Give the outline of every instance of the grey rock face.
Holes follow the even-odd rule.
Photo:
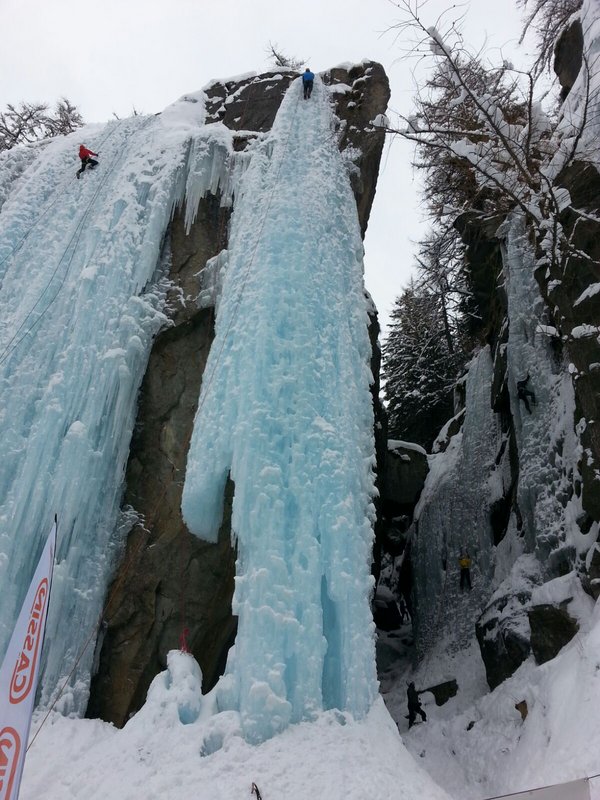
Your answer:
[[[420,693],[431,692],[433,695],[437,706],[442,706],[458,693],[458,684],[455,678],[450,680],[422,689]]]
[[[174,288],[168,300],[172,325],[157,337],[140,394],[138,418],[129,460],[124,504],[133,507],[143,521],[130,532],[126,550],[108,595],[110,601],[97,650],[98,670],[92,682],[88,716],[97,716],[121,726],[143,704],[151,679],[166,666],[166,652],[179,646],[182,630],[187,629],[187,645],[202,667],[204,691],[212,687],[223,670],[228,649],[235,637],[236,621],[230,612],[236,559],[230,540],[230,517],[233,486],[228,487],[223,524],[216,544],[203,543],[189,533],[181,517],[180,502],[188,449],[205,363],[213,337],[213,309],[198,309],[198,274],[226,245],[230,211],[220,208],[219,198],[209,196],[201,201],[198,215],[189,235],[185,235],[182,216],[176,215],[170,230],[171,276]],[[387,78],[380,64],[365,62],[349,70],[334,70],[322,76],[327,83],[345,83],[349,90],[335,93],[341,149],[351,148],[353,183],[361,227],[365,232],[375,189],[384,134],[369,124],[372,118],[385,112],[390,93]],[[283,95],[296,74],[283,72],[278,76],[271,73],[213,85],[207,91],[209,121],[221,122],[237,132],[233,144],[240,151],[257,135],[271,127]]]
[[[568,612],[565,606],[568,602],[557,606],[550,604],[534,605],[528,612],[531,634],[531,647],[537,664],[541,664],[554,658],[579,630],[579,624]]]
[[[597,542],[594,546],[592,554],[587,571],[582,582],[584,590],[596,601],[600,595],[600,547]]]
[[[385,503],[399,507],[415,506],[424,485],[429,470],[427,456],[421,448],[398,445],[389,448],[386,454],[382,486],[382,498]]]
[[[585,423],[581,432],[581,440],[584,450],[580,467],[582,479],[582,505],[592,520],[600,520],[600,343],[597,336],[575,336],[581,326],[600,325],[600,294],[585,291],[600,281],[600,225],[593,219],[582,219],[568,208],[560,215],[560,222],[571,239],[573,248],[564,264],[556,265],[545,274],[536,275],[549,305],[554,309],[556,321],[565,340],[568,356],[576,368],[573,379],[577,408],[577,419],[584,419]],[[574,162],[560,176],[560,184],[568,189],[574,206],[585,210],[597,218],[600,211],[600,175],[594,166],[585,162]]]
[[[554,53],[554,70],[562,87],[561,98],[564,100],[573,86],[581,68],[582,64],[584,39],[582,26],[580,20],[575,20],[570,26],[563,31],[556,43]]]
[[[340,120],[340,147],[342,151],[349,149],[356,154],[355,165],[357,169],[351,173],[351,181],[356,199],[362,233],[365,233],[375,192],[384,134],[369,124],[376,116],[385,112],[389,98],[389,85],[383,68],[379,63],[365,61],[348,69],[338,67],[323,74],[323,80],[330,85],[341,84],[350,87],[350,91],[336,96],[336,113]]]
[[[521,591],[516,593],[503,595],[490,604],[476,624],[475,630],[486,672],[487,683],[492,690],[515,672],[518,667],[527,659],[531,651],[528,607],[531,597],[530,592]]]
[[[493,378],[488,388],[490,405],[501,424],[502,434],[494,461],[502,478],[501,492],[496,493],[489,511],[493,537],[488,547],[503,578],[516,556],[523,552],[535,553],[543,572],[538,580],[547,582],[576,569],[584,589],[596,599],[600,591],[600,557],[579,560],[562,521],[567,504],[584,507],[576,522],[582,534],[588,534],[600,517],[600,441],[597,422],[600,412],[600,351],[596,335],[582,335],[589,327],[600,324],[600,295],[589,289],[600,281],[600,255],[597,216],[600,193],[600,177],[593,165],[575,162],[559,177],[559,183],[568,189],[575,207],[591,211],[584,219],[569,209],[561,213],[560,222],[571,237],[573,248],[563,261],[536,269],[535,277],[541,296],[538,301],[540,319],[549,324],[546,348],[546,359],[555,375],[565,375],[565,386],[572,381],[576,412],[555,442],[546,441],[546,454],[533,469],[528,452],[534,453],[537,442],[524,442],[519,415],[524,409],[515,398],[515,381],[526,376],[528,364],[507,361],[507,354],[525,329],[523,318],[511,319],[507,283],[498,287],[488,303],[480,303],[482,314],[481,332],[493,347]],[[475,629],[491,688],[512,674],[531,652],[540,663],[553,657],[576,633],[578,622],[558,603],[532,602],[530,592],[506,588],[487,602]],[[486,239],[502,236],[493,225],[477,227],[477,221],[463,215],[460,222],[469,257],[477,277],[494,252],[493,243],[483,247]],[[566,443],[576,427],[581,448],[578,452]],[[435,531],[425,530],[421,523],[419,534],[434,538]],[[544,493],[554,497],[553,503],[545,503],[547,513],[544,517]],[[565,374],[570,361],[571,378]],[[450,525],[457,526],[454,515]],[[534,416],[543,409],[534,408]]]

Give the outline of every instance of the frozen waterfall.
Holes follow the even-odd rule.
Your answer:
[[[7,151],[0,156],[0,436],[0,659],[4,651],[54,512],[59,515],[59,537],[48,628],[45,671],[42,680],[42,702],[48,702],[76,664],[59,706],[64,712],[85,711],[94,637],[106,590],[124,533],[118,523],[129,445],[136,414],[136,400],[154,334],[167,322],[162,310],[166,291],[166,264],[161,263],[161,247],[174,205],[189,191],[196,200],[219,179],[215,166],[227,163],[221,148],[206,145],[211,130],[222,145],[223,126],[205,126],[203,93],[179,100],[159,115],[88,126],[74,134]],[[100,155],[100,166],[76,180],[77,147],[81,140]]]
[[[183,498],[183,514],[192,532],[214,542],[221,521],[225,483],[229,474],[235,485],[232,526],[238,549],[234,612],[239,618],[237,640],[217,690],[217,708],[239,710],[245,738],[261,742],[294,721],[309,719],[321,709],[340,708],[364,717],[377,694],[373,627],[370,610],[374,448],[367,304],[363,285],[362,244],[354,197],[337,147],[327,89],[317,82],[311,101],[303,101],[297,80],[286,93],[271,133],[253,148],[249,165],[236,190],[228,257],[216,323],[216,336],[206,368],[189,455]]]

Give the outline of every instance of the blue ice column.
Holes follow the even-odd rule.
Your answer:
[[[367,304],[363,288],[362,244],[354,197],[336,144],[326,89],[318,82],[310,102],[302,102],[300,85],[296,81],[285,96],[269,138],[255,145],[250,163],[236,191],[227,267],[217,318],[215,339],[205,371],[188,461],[182,506],[186,523],[199,537],[215,542],[222,517],[224,487],[229,472],[235,484],[232,525],[238,551],[233,611],[239,618],[237,640],[218,690],[219,708],[238,709],[246,739],[261,742],[295,721],[312,718],[319,710],[336,707],[362,717],[368,710],[377,692],[373,624],[370,612],[374,442]]]

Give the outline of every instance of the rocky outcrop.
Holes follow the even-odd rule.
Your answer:
[[[435,685],[427,687],[421,690],[420,693],[430,692],[434,697],[435,702],[437,706],[442,706],[458,693],[458,684],[455,678]]]
[[[580,629],[580,619],[590,615],[594,603],[583,591],[579,577],[575,571],[544,582],[543,568],[534,555],[526,555],[516,561],[510,575],[496,591],[486,609],[477,622],[476,633],[485,667],[488,684],[493,689],[512,674],[532,654],[537,664],[542,664],[556,657],[565,645],[569,643]]]
[[[537,664],[542,664],[554,658],[560,651],[575,635],[579,629],[579,624],[567,611],[568,601],[560,605],[544,604],[533,606],[528,612],[531,635],[531,648]]]
[[[399,629],[403,622],[398,605],[392,592],[385,587],[379,586],[375,594],[373,605],[373,614],[376,627],[381,631],[395,631]]]
[[[360,64],[352,66],[339,66],[323,73],[323,80],[336,91],[336,114],[340,120],[339,141],[341,150],[353,154],[354,168],[351,172],[351,181],[356,200],[362,232],[364,237],[372,204],[374,198],[384,133],[371,124],[376,117],[385,112],[390,95],[388,81],[382,66],[376,62],[364,61]]]
[[[533,593],[531,607],[528,612],[531,634],[531,648],[537,664],[541,664],[553,659],[574,638],[581,626],[581,620],[587,618],[593,609],[594,603],[585,593],[577,573],[573,572],[553,579],[536,588]]]
[[[350,174],[351,184],[355,195],[363,236],[366,230],[375,191],[385,133],[371,124],[378,115],[385,113],[390,96],[389,83],[383,67],[376,62],[364,61],[360,64],[339,66],[319,74],[323,81],[332,89],[335,105],[335,113],[338,119],[338,138],[340,149],[347,154],[353,165]],[[237,132],[237,149],[243,149],[249,140],[271,128],[283,95],[298,74],[294,71],[285,70],[275,74],[271,72],[227,82],[214,82],[205,90],[208,98],[207,111],[209,121],[220,122]]]
[[[399,441],[389,440],[383,475],[382,488],[382,498],[388,511],[395,511],[396,515],[414,508],[424,485],[429,469],[426,451],[418,445]]]
[[[408,534],[414,511],[425,482],[429,470],[427,454],[421,446],[411,443],[392,440],[382,442],[383,448],[378,448],[378,489],[380,494],[377,500],[378,519],[377,526],[376,554],[379,558],[381,551],[393,557],[402,556],[396,583],[397,592],[403,597],[409,612],[412,607],[411,601],[412,575]]]
[[[587,563],[587,568],[582,580],[582,585],[585,591],[592,597],[595,602],[600,596],[600,545],[595,543]]]
[[[540,461],[538,477],[525,474],[531,468],[524,456],[519,412],[523,409],[515,398],[515,381],[525,376],[526,368],[516,374],[515,363],[509,364],[507,350],[524,328],[514,329],[514,320],[510,320],[505,285],[501,279],[494,288],[485,278],[497,274],[499,256],[505,256],[498,240],[497,219],[482,225],[475,214],[464,215],[456,222],[467,246],[469,269],[477,291],[475,297],[481,322],[478,334],[493,346],[493,377],[490,387],[490,404],[501,424],[502,436],[495,461],[502,484],[489,508],[494,547],[498,547],[511,530],[509,549],[538,553],[541,569],[539,582],[546,582],[577,568],[578,580],[594,598],[600,593],[600,556],[579,560],[559,518],[562,513],[569,519],[568,505],[582,510],[575,519],[580,532],[592,542],[600,520],[600,446],[598,422],[600,411],[600,345],[597,333],[600,322],[600,251],[597,219],[600,208],[600,177],[593,165],[576,162],[560,175],[559,183],[570,192],[573,208],[583,209],[583,215],[570,207],[561,213],[560,222],[572,245],[563,260],[539,266],[534,275],[545,303],[539,303],[540,330],[544,331],[548,361],[555,375],[569,367],[575,398],[574,420],[569,418],[563,431],[575,431],[581,445],[565,457],[565,433],[548,444],[547,462]],[[530,591],[509,581],[488,602],[475,627],[490,686],[494,687],[511,674],[532,653],[539,663],[554,657],[576,632],[578,623],[557,601],[546,604],[532,600]],[[533,499],[535,505],[554,479],[554,510],[544,523],[525,517],[523,482],[538,481]],[[496,558],[505,559],[507,554],[496,550]],[[534,451],[537,444],[530,441],[527,446]],[[571,380],[565,374],[565,386]]]
[[[495,335],[501,327],[506,310],[506,302],[502,291],[498,291],[499,279],[502,272],[502,262],[501,243],[496,234],[497,228],[502,221],[502,217],[484,218],[478,213],[474,211],[462,213],[456,220],[454,226],[460,234],[466,247],[466,264],[471,296],[470,302],[472,307],[469,317],[470,333],[493,344]]]
[[[600,214],[600,175],[594,166],[585,162],[574,162],[560,175],[559,184],[569,191],[573,208],[566,209],[559,219],[571,243],[571,248],[562,263],[550,265],[547,272],[538,271],[537,277],[545,298],[553,311],[555,323],[561,337],[555,346],[562,347],[565,341],[568,356],[573,365],[572,376],[577,404],[576,419],[586,421],[580,423],[583,451],[580,469],[582,480],[582,506],[592,520],[600,521],[600,336],[600,224],[596,221]],[[583,209],[583,216],[572,209]]]
[[[485,668],[488,685],[493,689],[515,672],[531,653],[531,633],[528,613],[532,604],[532,594],[541,581],[540,566],[534,555],[523,556],[516,561],[509,577],[501,585],[494,594],[476,623],[475,630]]]
[[[554,51],[554,62],[553,67],[562,88],[561,99],[565,99],[573,86],[582,66],[584,41],[581,21],[577,19],[563,31],[556,43]]]
[[[175,293],[170,300],[174,325],[157,336],[140,393],[138,419],[132,442],[126,478],[127,486],[124,502],[142,517],[129,536],[126,550],[113,585],[109,590],[97,671],[92,680],[88,714],[121,725],[142,705],[152,677],[165,668],[168,650],[179,647],[181,634],[187,628],[187,645],[202,668],[205,691],[211,688],[222,670],[227,651],[235,635],[235,621],[231,615],[235,554],[231,546],[229,525],[231,501],[230,491],[218,544],[205,544],[189,533],[181,517],[180,507],[186,457],[201,384],[201,378],[213,335],[213,309],[197,310],[192,304],[176,302]],[[199,216],[189,238],[184,236],[182,219],[176,218],[171,229],[172,257],[171,274],[187,297],[191,297],[193,275],[219,248],[219,226],[215,227],[209,201],[202,203]]]
[[[528,615],[528,606],[532,595],[526,591],[508,592],[491,602],[476,624],[475,630],[485,668],[488,685],[492,690],[515,672],[518,667],[527,659],[531,652],[530,633]]]
[[[189,235],[185,236],[182,215],[175,215],[167,242],[171,260],[170,276],[174,287],[168,299],[172,325],[157,336],[140,394],[138,418],[128,466],[125,505],[133,508],[141,520],[130,533],[126,550],[109,591],[102,636],[97,648],[97,671],[93,678],[88,713],[121,725],[143,704],[149,684],[158,671],[165,669],[167,651],[180,645],[182,633],[202,669],[204,691],[210,689],[223,670],[227,652],[235,636],[236,622],[230,611],[236,558],[230,540],[230,510],[233,488],[229,485],[223,522],[217,544],[203,543],[189,533],[181,517],[180,502],[188,448],[205,364],[213,336],[213,308],[199,309],[196,301],[200,290],[198,275],[208,260],[226,247],[229,211],[220,207],[219,197],[209,196],[203,200]],[[390,89],[381,65],[365,62],[356,66],[335,68],[321,77],[333,87],[340,148],[346,151],[363,234],[366,229],[375,189],[384,134],[369,123],[386,110]],[[249,76],[239,80],[213,83],[206,88],[208,121],[220,122],[235,131],[234,148],[242,151],[256,135],[271,128],[283,95],[297,73],[285,72]],[[380,413],[378,441],[383,430]]]

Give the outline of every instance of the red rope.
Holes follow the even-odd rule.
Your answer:
[[[188,647],[187,638],[189,634],[189,628],[183,627],[180,637],[180,651],[186,653],[190,652]]]

